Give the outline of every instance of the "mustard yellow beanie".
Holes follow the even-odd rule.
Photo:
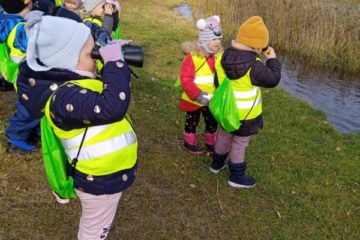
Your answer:
[[[269,42],[269,35],[268,30],[264,23],[262,18],[258,16],[253,16],[248,19],[240,25],[235,42],[240,43],[249,47],[256,49],[261,49],[267,47]]]

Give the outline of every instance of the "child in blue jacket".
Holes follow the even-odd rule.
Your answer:
[[[25,23],[24,17],[32,10],[40,10],[44,12],[44,14],[68,18],[81,23],[81,18],[74,13],[62,7],[55,7],[53,3],[48,0],[37,0],[33,2],[26,0],[0,0],[0,6],[4,9],[7,14],[0,14],[0,43],[6,44],[9,49],[10,62],[20,63],[25,58],[27,45],[28,41],[24,27]],[[17,151],[24,153],[28,153],[36,150],[36,146],[28,142],[31,135],[40,136],[39,119],[31,117],[21,102],[16,101],[15,105],[16,111],[10,119],[5,134],[8,139],[9,143],[8,151],[12,152]],[[94,24],[86,24],[90,28],[92,34],[99,45],[105,45],[111,38],[107,32]],[[10,36],[11,31],[15,31],[12,38]]]

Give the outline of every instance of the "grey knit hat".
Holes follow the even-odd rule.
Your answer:
[[[199,19],[196,24],[197,28],[199,29],[199,33],[198,44],[208,52],[209,52],[208,45],[209,42],[214,39],[222,38],[222,31],[220,27],[220,17],[215,15],[210,17],[209,16],[206,20],[204,19]]]
[[[86,12],[90,12],[98,5],[103,2],[106,2],[103,0],[83,0],[83,6]]]
[[[29,67],[35,71],[45,71],[54,68],[60,68],[72,70],[75,70],[79,61],[80,52],[86,42],[90,36],[90,29],[82,23],[79,23],[70,19],[51,16],[42,16],[43,13],[39,11],[33,11],[28,14],[28,18],[25,26],[26,32],[28,38],[27,53],[26,59]],[[38,63],[37,59],[45,65],[43,66]]]

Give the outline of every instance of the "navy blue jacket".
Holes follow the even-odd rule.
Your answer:
[[[90,126],[106,124],[116,122],[124,118],[127,111],[130,99],[130,83],[131,73],[127,63],[118,61],[106,63],[103,69],[103,79],[104,89],[101,94],[66,82],[70,80],[88,79],[88,78],[67,70],[59,69],[52,69],[48,71],[36,72],[30,69],[25,61],[20,65],[18,81],[18,95],[21,102],[34,118],[40,118],[43,114],[42,109],[44,109],[46,102],[51,98],[50,110],[52,113],[52,119],[57,126],[64,130],[68,130]],[[135,176],[136,164],[133,168],[120,171],[109,175],[101,176],[92,176],[92,181],[88,181],[88,175],[75,170],[73,177],[74,179],[74,187],[85,192],[97,195],[118,193],[130,186],[135,181]],[[68,104],[72,104],[72,108],[67,107]]]
[[[277,86],[281,78],[281,65],[278,59],[268,59],[265,64],[261,62],[256,60],[257,56],[256,52],[239,50],[233,48],[229,48],[224,51],[221,61],[222,66],[225,72],[227,77],[231,80],[235,80],[245,75],[250,68],[250,79],[252,84],[256,86],[268,88],[272,88]],[[263,127],[263,119],[262,114],[254,119],[246,120],[241,121],[241,127],[237,130],[231,133],[238,136],[249,136],[258,133]]]
[[[63,86],[65,82],[72,80],[85,79],[89,78],[67,70],[61,69],[52,69],[48,71],[35,72],[29,68],[26,62],[20,64],[19,75],[17,80],[18,88],[18,95],[19,99],[33,118],[41,118],[43,114],[43,109],[47,101],[56,89],[55,97],[51,103],[50,107],[55,116],[53,120],[56,125],[64,130],[68,130],[90,126],[112,123],[121,120],[125,115],[127,111],[130,98],[130,83],[131,73],[127,63],[120,64],[115,62],[110,62],[106,64],[103,70],[103,81],[105,88],[102,94],[91,91],[85,91],[80,87],[75,85],[73,86],[67,84]],[[73,111],[69,112],[65,106],[69,104],[73,105]],[[97,113],[94,110],[95,106],[99,106],[101,111]]]

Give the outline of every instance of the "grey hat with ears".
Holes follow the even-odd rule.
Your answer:
[[[208,52],[212,53],[208,48],[208,44],[211,40],[215,39],[219,39],[223,37],[222,35],[222,31],[220,25],[220,17],[216,15],[209,17],[206,19],[199,19],[196,24],[196,26],[199,30],[198,35],[199,35],[198,42],[199,45]]]
[[[30,68],[36,71],[45,71],[54,68],[61,68],[71,70],[75,70],[78,64],[81,50],[91,35],[90,29],[82,23],[79,23],[69,19],[51,16],[41,16],[44,14],[39,11],[33,11],[28,14],[28,18],[25,27],[28,40],[26,60]],[[37,60],[38,59],[45,65],[40,65]]]
[[[86,12],[90,12],[98,5],[103,2],[105,1],[103,0],[83,0],[83,6]]]

